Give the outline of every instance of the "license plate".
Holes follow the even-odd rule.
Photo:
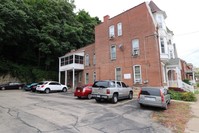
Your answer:
[[[100,98],[100,95],[97,95],[98,98]]]
[[[155,98],[145,98],[145,100],[150,101],[155,101]]]
[[[80,90],[77,91],[80,92]]]

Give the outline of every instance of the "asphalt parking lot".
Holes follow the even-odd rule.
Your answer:
[[[105,102],[100,103],[96,103],[94,99],[89,100],[87,99],[78,99],[74,97],[72,93],[68,92],[64,93],[63,92],[46,94],[42,93],[37,93],[27,92],[20,90],[7,90],[3,91],[0,91],[0,132],[5,133],[161,133],[168,133],[172,131],[164,127],[157,123],[153,122],[150,117],[151,113],[155,110],[148,108],[141,109],[137,103],[135,98],[132,100],[124,100],[120,101],[116,104],[109,103]]]

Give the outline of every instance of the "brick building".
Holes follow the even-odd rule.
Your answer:
[[[172,40],[173,32],[168,29],[165,22],[166,17],[166,13],[157,7],[157,5],[152,1],[142,3],[112,18],[105,16],[103,22],[95,27],[95,43],[77,50],[72,51],[61,57],[59,57],[59,81],[63,83],[71,85],[73,88],[78,85],[92,83],[96,80],[103,80],[107,79],[123,81],[130,86],[166,86],[164,87],[174,86],[181,87],[182,85],[180,60],[177,56],[176,47]]]

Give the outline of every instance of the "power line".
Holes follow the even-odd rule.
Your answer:
[[[176,34],[175,36],[182,36],[194,34],[199,33],[199,29],[198,31],[189,32],[180,34]]]

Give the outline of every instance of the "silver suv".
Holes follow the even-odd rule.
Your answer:
[[[170,94],[168,94],[168,90],[164,88],[160,87],[142,87],[138,95],[138,104],[139,102],[140,106],[147,105],[151,106],[160,107],[166,109],[167,109],[168,105],[169,103],[170,105],[170,99],[171,101]]]
[[[113,102],[111,103],[117,103],[118,101],[118,99],[122,99],[127,98],[132,99],[133,97],[133,90],[132,88],[127,86],[125,83],[118,81],[107,80],[103,80],[101,81],[97,81],[93,84],[92,89],[92,94],[91,94],[93,98],[95,98],[96,101],[99,102],[103,99],[110,100]]]

